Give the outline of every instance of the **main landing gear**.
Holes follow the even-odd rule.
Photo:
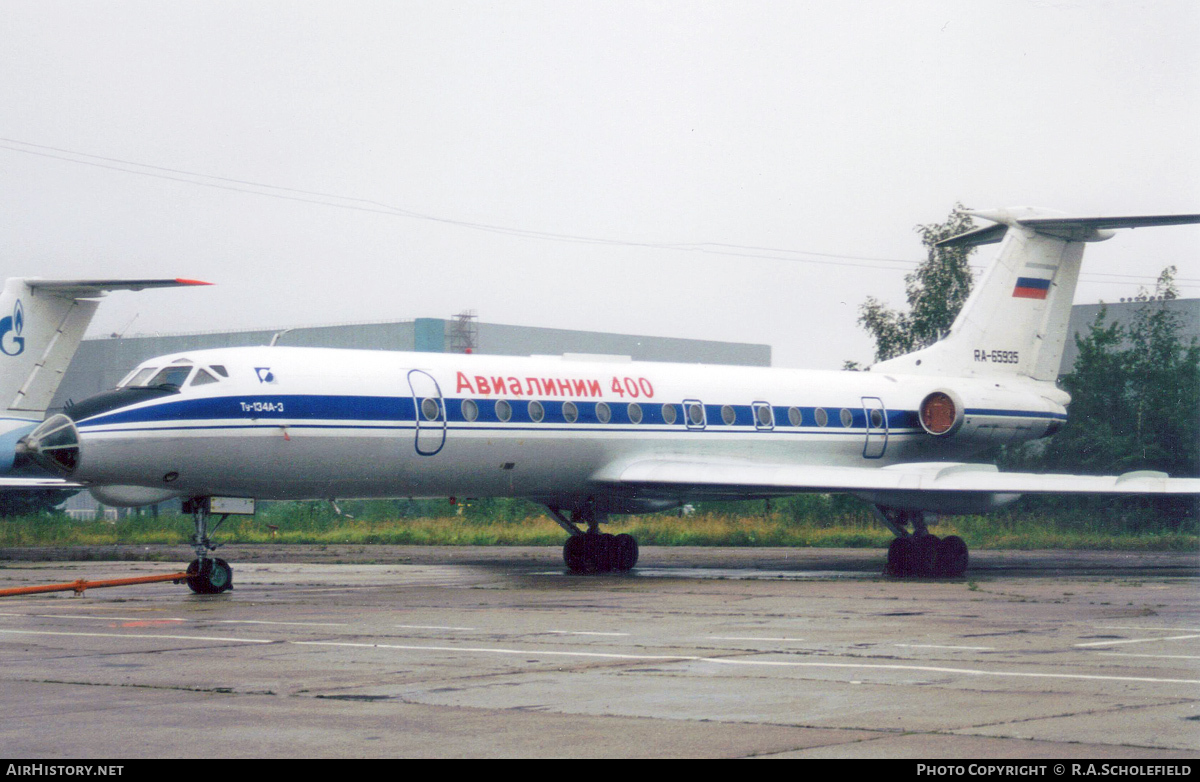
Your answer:
[[[187,567],[187,584],[192,591],[199,594],[219,594],[232,588],[232,567],[224,560],[209,555],[219,546],[211,541],[210,534],[216,531],[227,518],[229,514],[224,514],[210,530],[209,523],[211,516],[208,498],[193,498],[183,502],[183,511],[192,515],[195,528],[192,544],[197,556]]]
[[[572,511],[570,520],[564,517],[560,509],[552,507],[548,508],[556,520],[570,535],[563,549],[564,560],[570,572],[583,573],[627,572],[636,565],[639,554],[636,538],[627,534],[614,535],[599,532],[599,524],[607,520],[606,515],[598,512],[592,506],[586,506],[581,511]],[[581,522],[586,523],[587,531],[583,531],[576,525]]]
[[[902,577],[941,578],[957,578],[962,576],[968,566],[969,554],[967,544],[958,536],[937,537],[928,531],[923,512],[881,507],[877,506],[875,511],[881,519],[897,536],[889,546],[885,571],[887,575]],[[911,533],[904,528],[910,526],[914,529]]]

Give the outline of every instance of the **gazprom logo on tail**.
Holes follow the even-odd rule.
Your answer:
[[[0,320],[0,352],[6,355],[13,356],[19,355],[24,351],[25,341],[22,335],[24,323],[24,314],[22,302],[18,299],[15,304],[13,314]]]

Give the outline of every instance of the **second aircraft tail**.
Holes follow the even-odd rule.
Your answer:
[[[102,296],[108,291],[209,284],[200,281],[177,279],[100,280],[45,280],[34,278],[9,278],[0,291],[0,475],[13,468],[15,442],[40,422],[83,337]]]

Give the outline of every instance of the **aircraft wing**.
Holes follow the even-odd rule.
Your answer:
[[[681,458],[677,459],[650,459],[633,462],[596,476],[597,482],[645,490],[659,490],[718,496],[742,495],[758,497],[809,492],[930,492],[946,494],[961,493],[1050,493],[1128,495],[1145,494],[1168,495],[1200,495],[1200,478],[1170,478],[1163,472],[1137,471],[1115,476],[1094,476],[1001,472],[993,465],[958,463],[906,463],[879,468],[799,465]]]
[[[30,478],[0,477],[0,490],[17,489],[68,489],[83,488],[82,484],[67,481],[55,478]]]

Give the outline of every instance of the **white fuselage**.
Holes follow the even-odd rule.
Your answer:
[[[195,367],[178,392],[77,419],[80,458],[71,478],[90,485],[144,487],[140,502],[168,496],[230,495],[270,499],[299,498],[441,496],[517,496],[552,502],[594,494],[598,477],[646,456],[703,457],[784,464],[874,467],[896,463],[957,459],[995,444],[1038,438],[1065,420],[1065,396],[1051,385],[1022,378],[985,379],[638,362],[274,347],[192,351],[143,362],[142,368]],[[916,411],[926,395],[943,388],[964,400],[966,426],[955,437],[932,437],[920,425]]]

